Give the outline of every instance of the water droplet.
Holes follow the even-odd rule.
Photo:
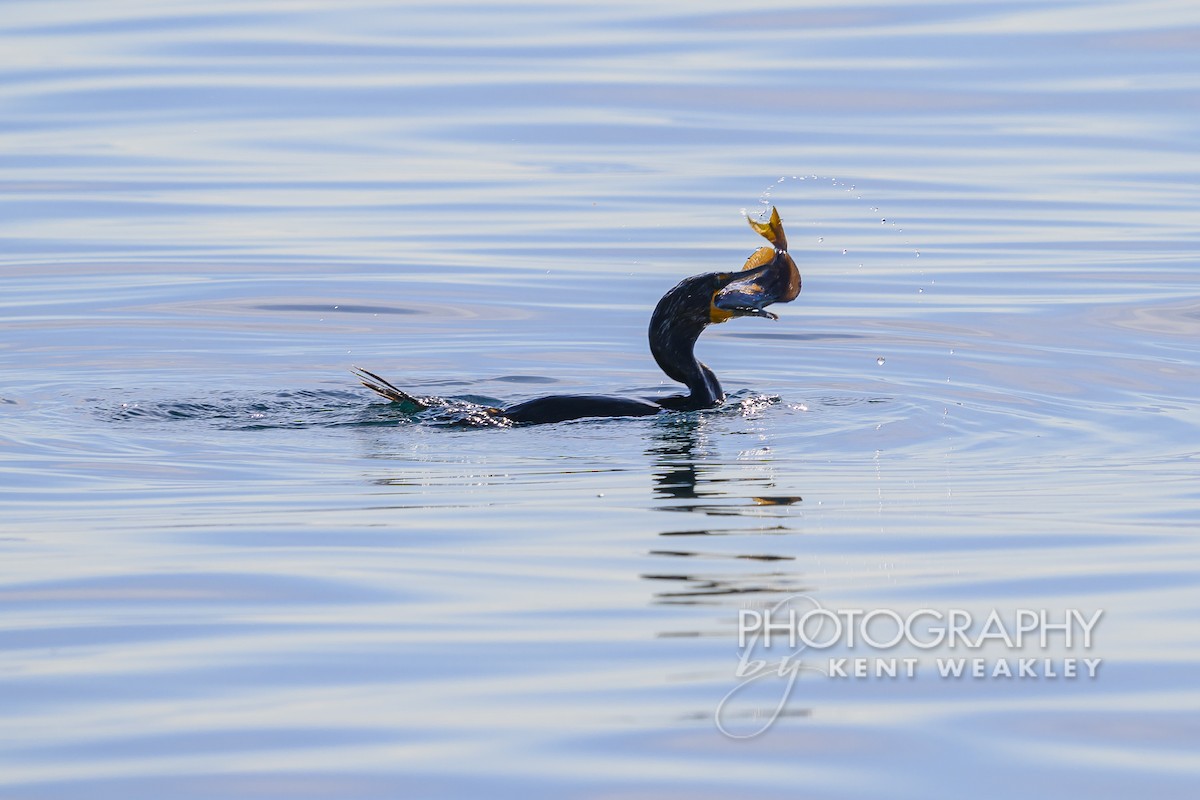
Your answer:
[[[876,361],[877,365],[881,366],[885,364],[885,358],[881,356],[876,359]]]
[[[886,224],[887,220],[885,219],[881,219],[881,224]]]
[[[915,251],[915,255],[918,259],[919,258],[921,254],[919,250],[917,251]]]
[[[823,237],[818,237],[818,243],[823,243],[824,240]]]
[[[844,255],[848,254],[848,250],[843,248],[842,253]]]
[[[924,291],[924,289],[922,288],[918,288],[918,293],[923,293]]]

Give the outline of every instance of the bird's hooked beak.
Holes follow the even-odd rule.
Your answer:
[[[798,296],[801,288],[801,276],[795,263],[787,251],[787,243],[778,211],[774,207],[767,223],[748,220],[752,228],[770,241],[772,246],[759,248],[749,257],[741,272],[717,273],[718,287],[712,296],[709,315],[711,323],[719,323],[736,317],[753,316],[777,319],[777,315],[764,310],[766,306],[778,302],[790,302]]]

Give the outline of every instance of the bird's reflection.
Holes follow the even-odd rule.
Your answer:
[[[690,561],[687,569],[674,568],[642,574],[643,579],[655,582],[654,602],[668,604],[720,604],[738,596],[780,593],[789,594],[808,590],[797,574],[784,568],[795,556],[738,546],[703,546],[714,541],[703,537],[746,537],[743,542],[759,544],[758,537],[785,535],[794,532],[789,524],[800,497],[775,494],[774,464],[766,447],[743,454],[731,461],[720,456],[702,415],[682,415],[663,422],[647,454],[653,459],[655,508],[663,511],[700,514],[707,518],[723,518],[719,526],[703,524],[692,529],[660,531],[659,536],[672,537],[671,545],[649,550],[649,556]],[[745,570],[746,565],[770,566],[774,568]],[[695,548],[684,544],[694,538]]]
[[[692,415],[681,415],[675,419],[668,420],[656,429],[657,439],[647,452],[654,460],[654,491],[657,496],[685,500],[698,498],[697,487],[699,476],[697,454],[701,445],[701,420]]]
[[[800,497],[778,492],[775,460],[768,446],[738,451],[736,458],[722,457],[718,443],[726,448],[733,439],[727,426],[714,424],[702,414],[665,419],[647,453],[652,459],[654,509],[692,515],[697,524],[658,532],[661,544],[651,547],[646,555],[663,566],[640,574],[652,587],[653,605],[721,608],[719,620],[689,612],[672,613],[673,625],[657,635],[663,639],[725,638],[731,645],[737,641],[733,622],[741,617],[733,608],[772,608],[794,595],[811,595],[815,590],[797,570],[791,536],[797,532]],[[715,721],[723,732],[761,731],[782,717],[807,717],[812,709],[788,706],[792,683],[748,677],[732,664],[733,683],[722,688],[712,707],[694,712],[689,718]],[[775,657],[752,648],[746,651],[754,659]]]

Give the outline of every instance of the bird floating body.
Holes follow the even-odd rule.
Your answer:
[[[755,250],[740,271],[707,273],[686,278],[664,295],[652,314],[648,334],[652,356],[666,375],[687,387],[689,393],[649,399],[601,395],[552,395],[501,407],[481,409],[490,417],[514,423],[549,423],[589,417],[645,416],[666,411],[687,411],[720,406],[726,397],[713,371],[696,359],[694,345],[705,327],[747,315],[777,320],[777,316],[765,310],[768,305],[793,301],[801,290],[801,274],[787,250],[787,241],[778,211],[773,207],[767,223],[749,220],[750,226],[772,244]],[[384,397],[417,410],[447,405],[441,398],[412,396],[372,372],[355,369],[364,386]]]

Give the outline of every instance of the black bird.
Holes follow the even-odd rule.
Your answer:
[[[749,220],[751,227],[772,243],[753,252],[741,271],[708,273],[686,278],[663,296],[652,315],[648,332],[651,353],[666,376],[687,386],[688,393],[652,399],[601,395],[557,395],[538,398],[500,408],[482,408],[486,415],[514,423],[550,423],[588,417],[652,416],[665,410],[687,411],[720,406],[726,397],[715,374],[694,356],[694,344],[706,326],[746,315],[776,319],[776,315],[763,309],[769,304],[794,300],[800,292],[801,278],[795,263],[787,251],[787,242],[778,212],[774,207],[767,223]],[[447,405],[441,398],[412,396],[375,374],[356,367],[355,372],[364,386],[392,401],[418,410]]]

